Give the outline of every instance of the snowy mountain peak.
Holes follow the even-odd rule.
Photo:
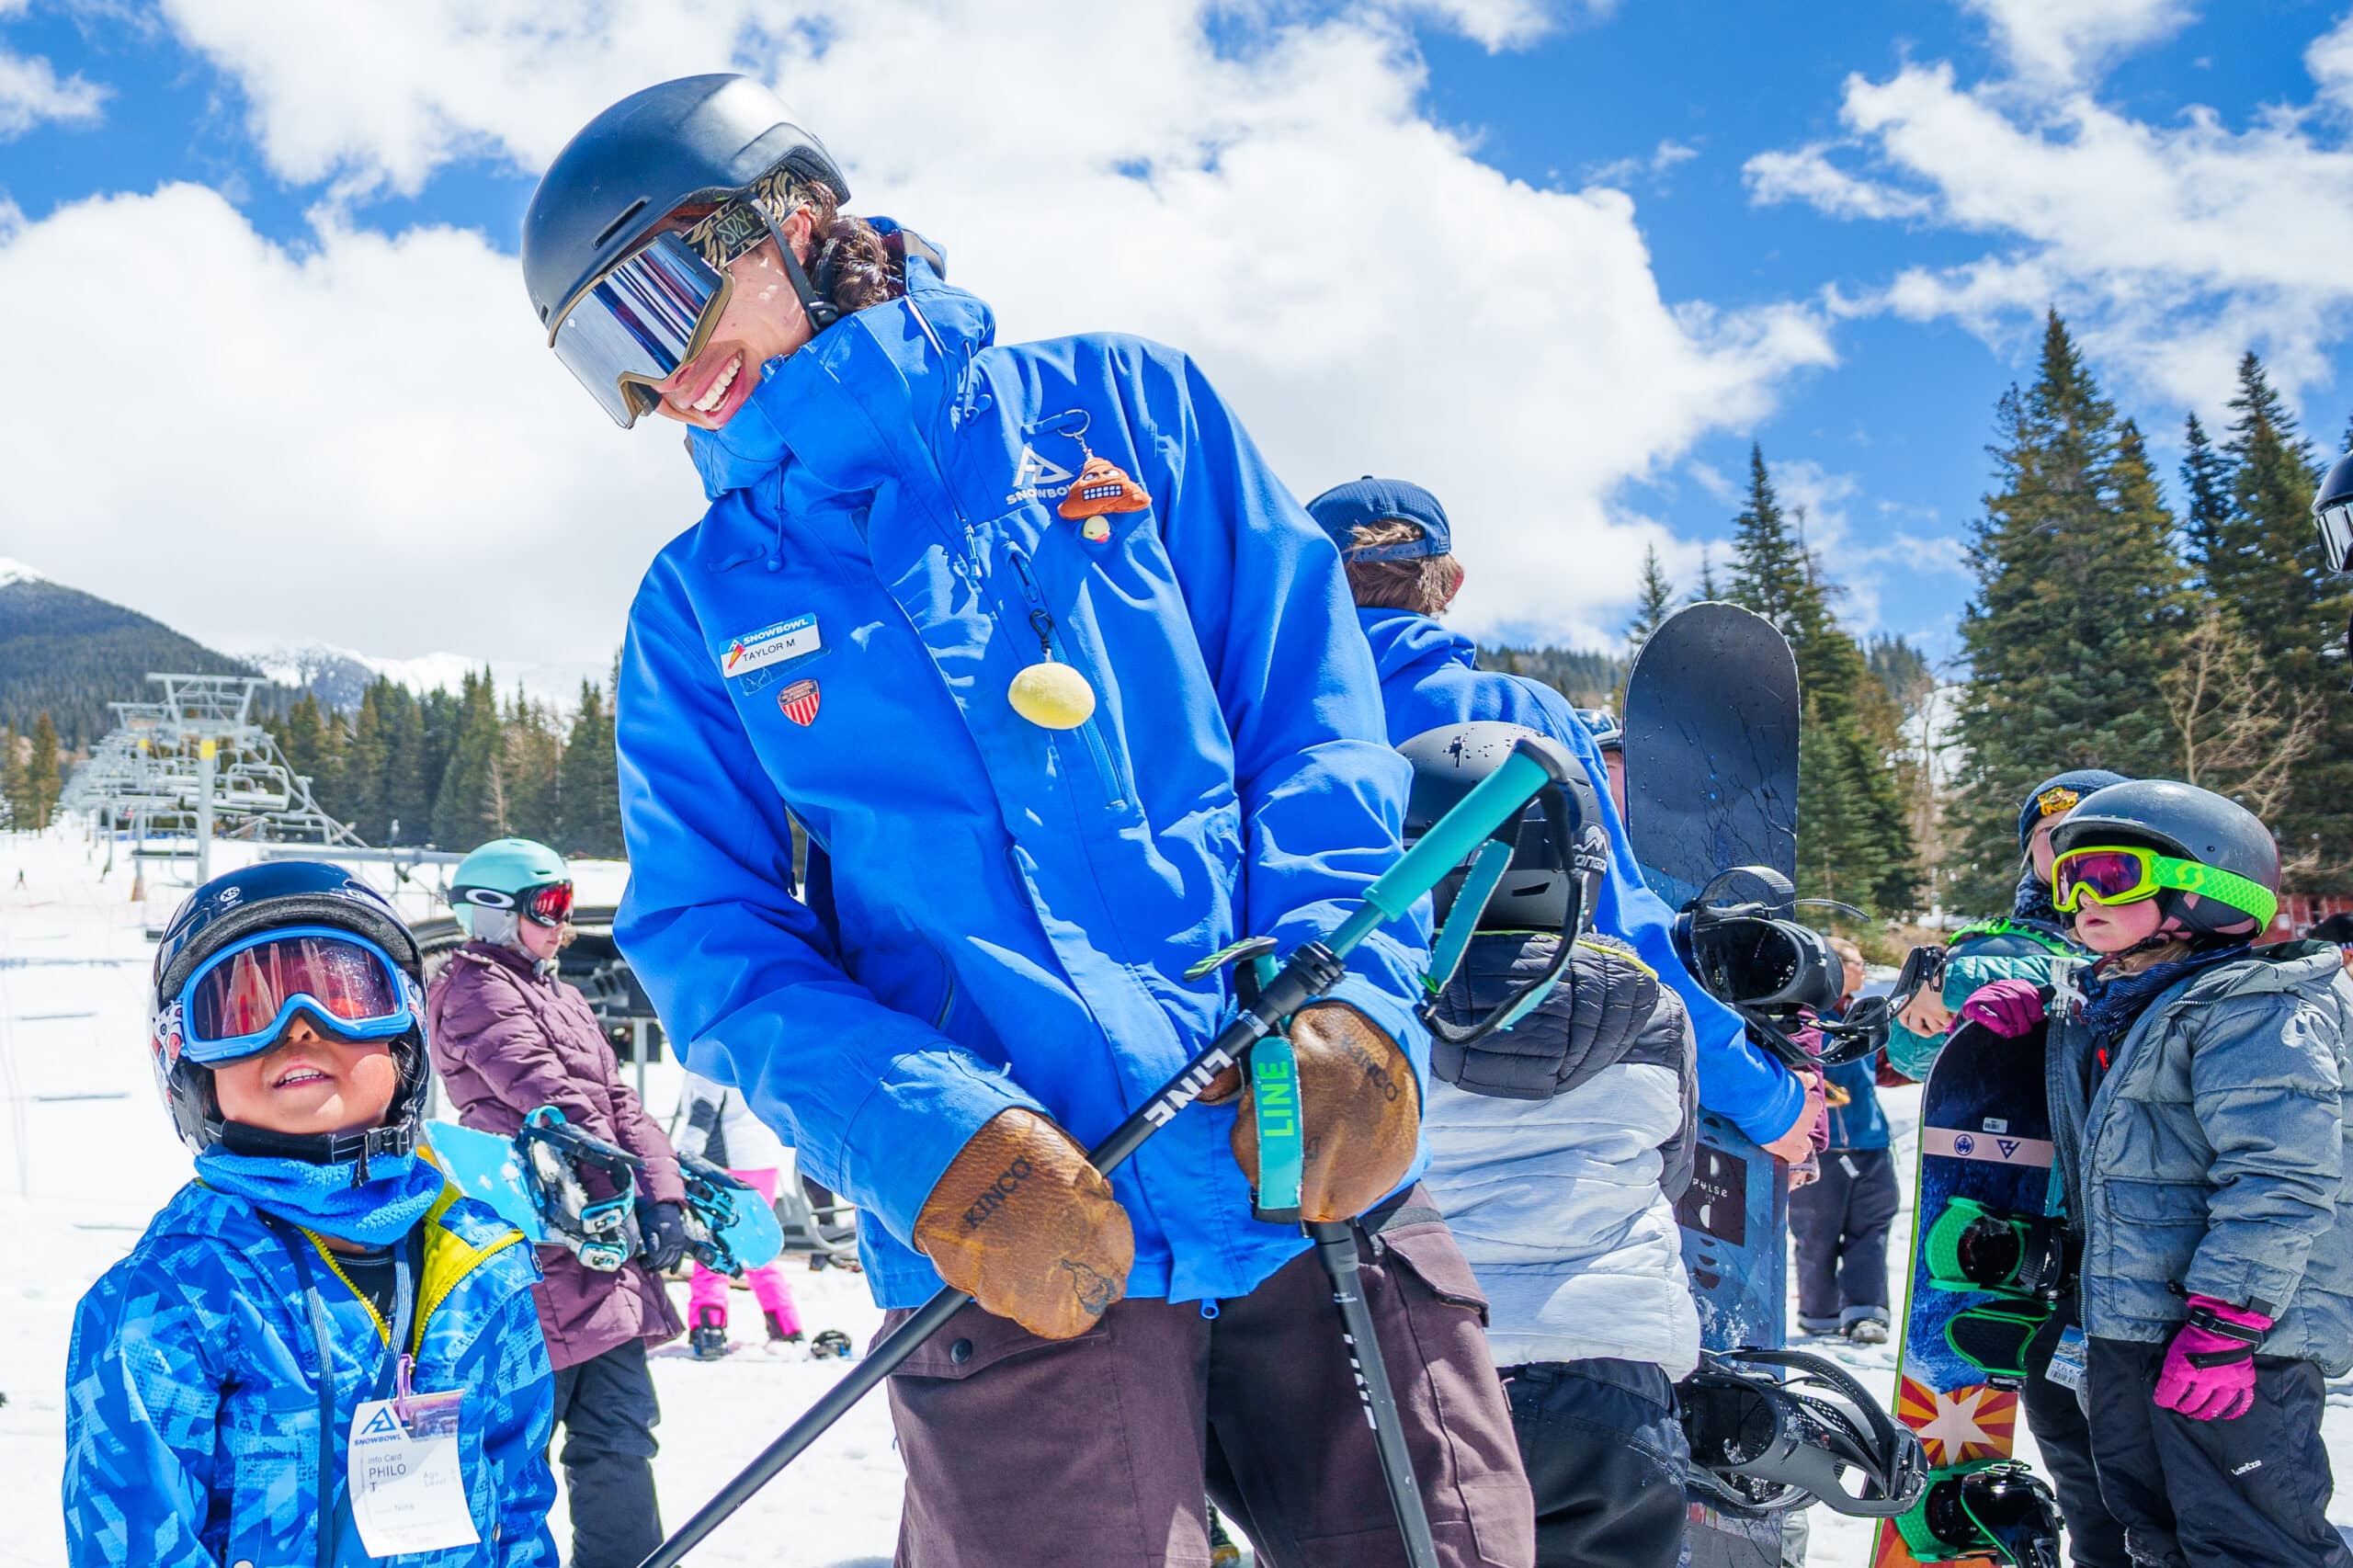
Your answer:
[[[6,557],[0,557],[0,586],[23,582],[42,582],[48,580],[45,575],[24,562]]]
[[[517,664],[438,651],[410,658],[385,658],[318,642],[241,650],[241,654],[277,682],[313,692],[329,707],[356,708],[365,688],[381,676],[420,696],[438,689],[459,690],[466,677],[489,667],[501,695],[510,696],[518,683],[535,699],[563,704],[576,699],[581,679],[600,677],[602,672],[586,665]]]

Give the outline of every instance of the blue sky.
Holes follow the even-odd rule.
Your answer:
[[[1725,538],[1752,437],[1809,514],[1853,621],[1951,651],[1961,528],[1976,509],[1995,398],[2030,367],[2042,302],[2056,300],[2171,474],[2185,408],[2216,421],[2237,352],[2261,350],[2325,446],[2346,426],[2353,244],[2353,33],[2339,0],[1817,0],[1800,6],[1451,0],[1370,6],[1015,8],[879,0],[815,28],[794,5],[719,0],[630,7],[241,0],[0,0],[0,328],[123,394],[100,418],[49,407],[0,433],[0,465],[31,476],[0,551],[237,646],[316,640],[399,657],[450,646],[483,657],[601,663],[638,568],[696,506],[674,452],[609,430],[538,352],[511,269],[512,233],[539,165],[595,107],[660,74],[731,66],[769,75],[848,162],[860,200],[933,232],[1015,336],[1110,326],[1163,335],[1201,357],[1302,494],[1370,468],[1425,479],[1450,501],[1472,581],[1461,614],[1476,630],[1594,643],[1616,633],[1646,542],[1688,581],[1701,543]],[[1074,249],[1063,240],[1108,210],[1119,221]],[[260,592],[249,559],[268,559],[286,592]]]

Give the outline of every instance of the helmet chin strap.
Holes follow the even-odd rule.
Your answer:
[[[414,1116],[403,1115],[396,1120],[366,1131],[324,1134],[290,1134],[229,1119],[222,1123],[218,1145],[230,1153],[291,1160],[313,1165],[355,1164],[353,1186],[366,1185],[370,1159],[381,1157],[403,1157],[415,1153],[419,1130]]]
[[[782,266],[810,323],[813,336],[835,324],[844,313],[821,291],[801,262],[784,229],[762,202],[753,202],[775,242]]]

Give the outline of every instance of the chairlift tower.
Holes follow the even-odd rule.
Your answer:
[[[164,688],[161,700],[110,702],[117,722],[70,778],[61,804],[100,815],[110,834],[126,825],[133,833],[133,856],[145,856],[144,840],[156,833],[193,838],[196,881],[210,880],[211,843],[216,834],[241,838],[366,847],[360,837],[317,805],[307,777],[297,774],[273,737],[254,717],[255,698],[267,682],[257,677],[153,672],[145,678]]]

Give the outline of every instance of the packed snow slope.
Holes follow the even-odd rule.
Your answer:
[[[128,1250],[158,1206],[190,1175],[190,1163],[155,1097],[142,1042],[151,937],[188,888],[189,862],[143,861],[143,898],[133,899],[133,863],[119,845],[109,871],[106,846],[72,823],[40,835],[0,834],[0,1568],[51,1568],[64,1559],[58,1494],[63,1455],[63,1382],[74,1304],[89,1283]],[[883,1399],[867,1400],[693,1556],[694,1563],[784,1568],[885,1568],[894,1545],[903,1479]],[[654,1370],[664,1412],[656,1471],[667,1524],[677,1526],[842,1373],[838,1363],[772,1358],[754,1348],[759,1320],[747,1294],[734,1296],[734,1331],[746,1348],[721,1362],[695,1362],[677,1343],[655,1352]],[[810,1330],[839,1327],[862,1349],[881,1323],[858,1275],[805,1271],[795,1262],[789,1275]],[[1858,1568],[1869,1562],[1871,1526],[1813,1508],[1811,1563]],[[1906,1266],[1918,1090],[1887,1093],[1905,1192],[1890,1263],[1899,1278]],[[1893,1395],[1895,1348],[1799,1340],[1851,1369],[1883,1399]],[[384,868],[360,868],[415,919],[446,913],[428,882],[396,886]],[[2332,1457],[2341,1474],[2353,1460],[2353,1397],[2333,1391],[2327,1420]],[[680,1076],[674,1062],[649,1067],[645,1097],[665,1123],[676,1111]],[[577,865],[583,902],[608,904],[619,896],[624,867]],[[238,865],[251,851],[222,845],[214,869]],[[2353,1524],[2353,1492],[2342,1493],[2331,1517]],[[556,1534],[569,1544],[561,1507]]]

